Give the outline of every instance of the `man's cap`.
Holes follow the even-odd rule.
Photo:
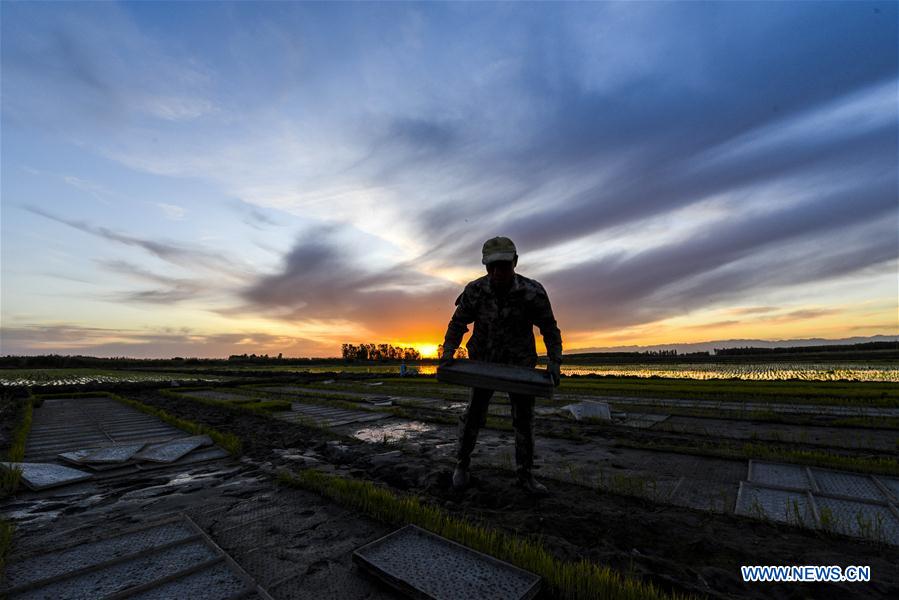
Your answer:
[[[512,261],[517,255],[517,251],[513,242],[508,237],[494,237],[484,243],[482,251],[482,263],[486,265],[498,261]]]

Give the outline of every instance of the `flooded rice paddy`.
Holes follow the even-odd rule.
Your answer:
[[[220,381],[224,378],[215,375],[155,372],[128,371],[85,369],[64,369],[8,369],[0,370],[0,386],[62,386],[111,383],[168,382],[213,382]]]
[[[899,362],[893,361],[881,363],[863,363],[856,361],[835,361],[816,363],[802,363],[766,362],[740,364],[726,363],[708,363],[638,364],[562,365],[562,373],[566,375],[586,375],[638,377],[648,378],[652,377],[686,379],[796,380],[813,381],[844,381],[899,382]],[[396,365],[373,366],[343,365],[338,364],[295,368],[292,372],[322,373],[329,372],[384,374],[400,374],[400,367]],[[406,373],[430,376],[436,375],[436,365],[421,365],[406,368]]]
[[[563,366],[562,373],[568,375],[597,375],[651,377],[691,379],[793,380],[820,381],[841,381],[899,382],[899,364],[865,364],[840,362],[824,363],[771,363],[726,364],[722,363],[697,364],[693,363],[656,365],[629,365]]]
[[[740,364],[722,363],[625,364],[581,365],[563,365],[562,374],[581,376],[591,375],[623,377],[691,379],[703,380],[728,379],[767,381],[787,380],[884,382],[899,383],[899,361],[889,361],[865,363],[858,361],[835,361],[816,363],[761,362]],[[215,382],[225,378],[208,373],[176,373],[81,369],[0,369],[0,386],[73,385],[106,383],[172,381],[183,382]],[[334,373],[400,374],[400,365],[347,365],[338,363],[303,367],[276,367],[260,370],[271,371],[273,375],[291,373]],[[436,365],[406,366],[406,374],[432,376],[436,374]]]

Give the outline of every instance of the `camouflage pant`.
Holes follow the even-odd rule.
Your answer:
[[[510,399],[516,446],[516,463],[519,472],[529,472],[533,466],[534,452],[534,409],[535,401],[533,396],[510,394]],[[460,465],[468,467],[470,463],[470,456],[476,444],[479,429],[485,425],[490,400],[494,392],[488,389],[473,388],[469,404],[460,420],[458,432],[459,440],[457,458]]]

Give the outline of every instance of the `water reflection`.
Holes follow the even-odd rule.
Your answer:
[[[730,363],[603,364],[563,365],[562,373],[566,375],[585,375],[703,379],[784,380],[793,379],[812,381],[862,381],[899,383],[899,367],[895,361],[869,364],[858,361],[829,361],[816,363],[760,362],[738,364]],[[211,373],[174,374],[170,373],[137,373],[133,372],[93,373],[75,369],[70,372],[60,369],[11,369],[0,372],[0,386],[77,385],[128,382],[169,382],[173,385],[195,385],[218,381],[223,379]],[[255,367],[260,371],[270,371],[275,374],[333,372],[380,374],[391,379],[400,377],[400,365],[361,365],[336,363],[303,367]],[[407,375],[435,376],[436,365],[406,365]]]
[[[689,363],[657,365],[624,364],[616,365],[582,365],[562,367],[562,373],[568,375],[594,375],[699,379],[784,380],[794,379],[812,381],[836,381],[840,380],[863,381],[899,382],[899,367],[883,365],[873,365],[854,363],[793,363],[773,362],[739,364],[711,363],[699,365]]]
[[[352,436],[362,441],[374,443],[390,443],[399,441],[405,439],[413,439],[424,433],[435,430],[434,426],[422,422],[414,421],[409,422],[395,423],[389,423],[381,425],[374,425],[356,431]]]
[[[566,375],[586,375],[699,379],[788,380],[795,379],[810,381],[834,381],[838,380],[884,382],[899,383],[899,366],[892,364],[868,364],[856,362],[832,362],[806,363],[762,362],[738,364],[728,363],[638,364],[562,365],[562,373]],[[392,377],[400,377],[399,365],[370,366],[348,365],[325,365],[292,369],[297,372],[337,372],[382,374]],[[407,374],[431,376],[436,374],[436,365],[407,366]]]

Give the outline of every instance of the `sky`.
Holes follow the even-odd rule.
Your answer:
[[[518,272],[545,285],[568,350],[728,339],[837,338],[899,333],[899,150],[897,3],[891,2],[337,3],[79,3],[1,2],[0,60],[0,354],[75,354],[146,357],[281,353],[285,356],[337,356],[341,343],[382,342],[433,350],[442,340],[456,298],[466,283],[483,275],[480,246],[494,235],[510,236],[519,250]]]

